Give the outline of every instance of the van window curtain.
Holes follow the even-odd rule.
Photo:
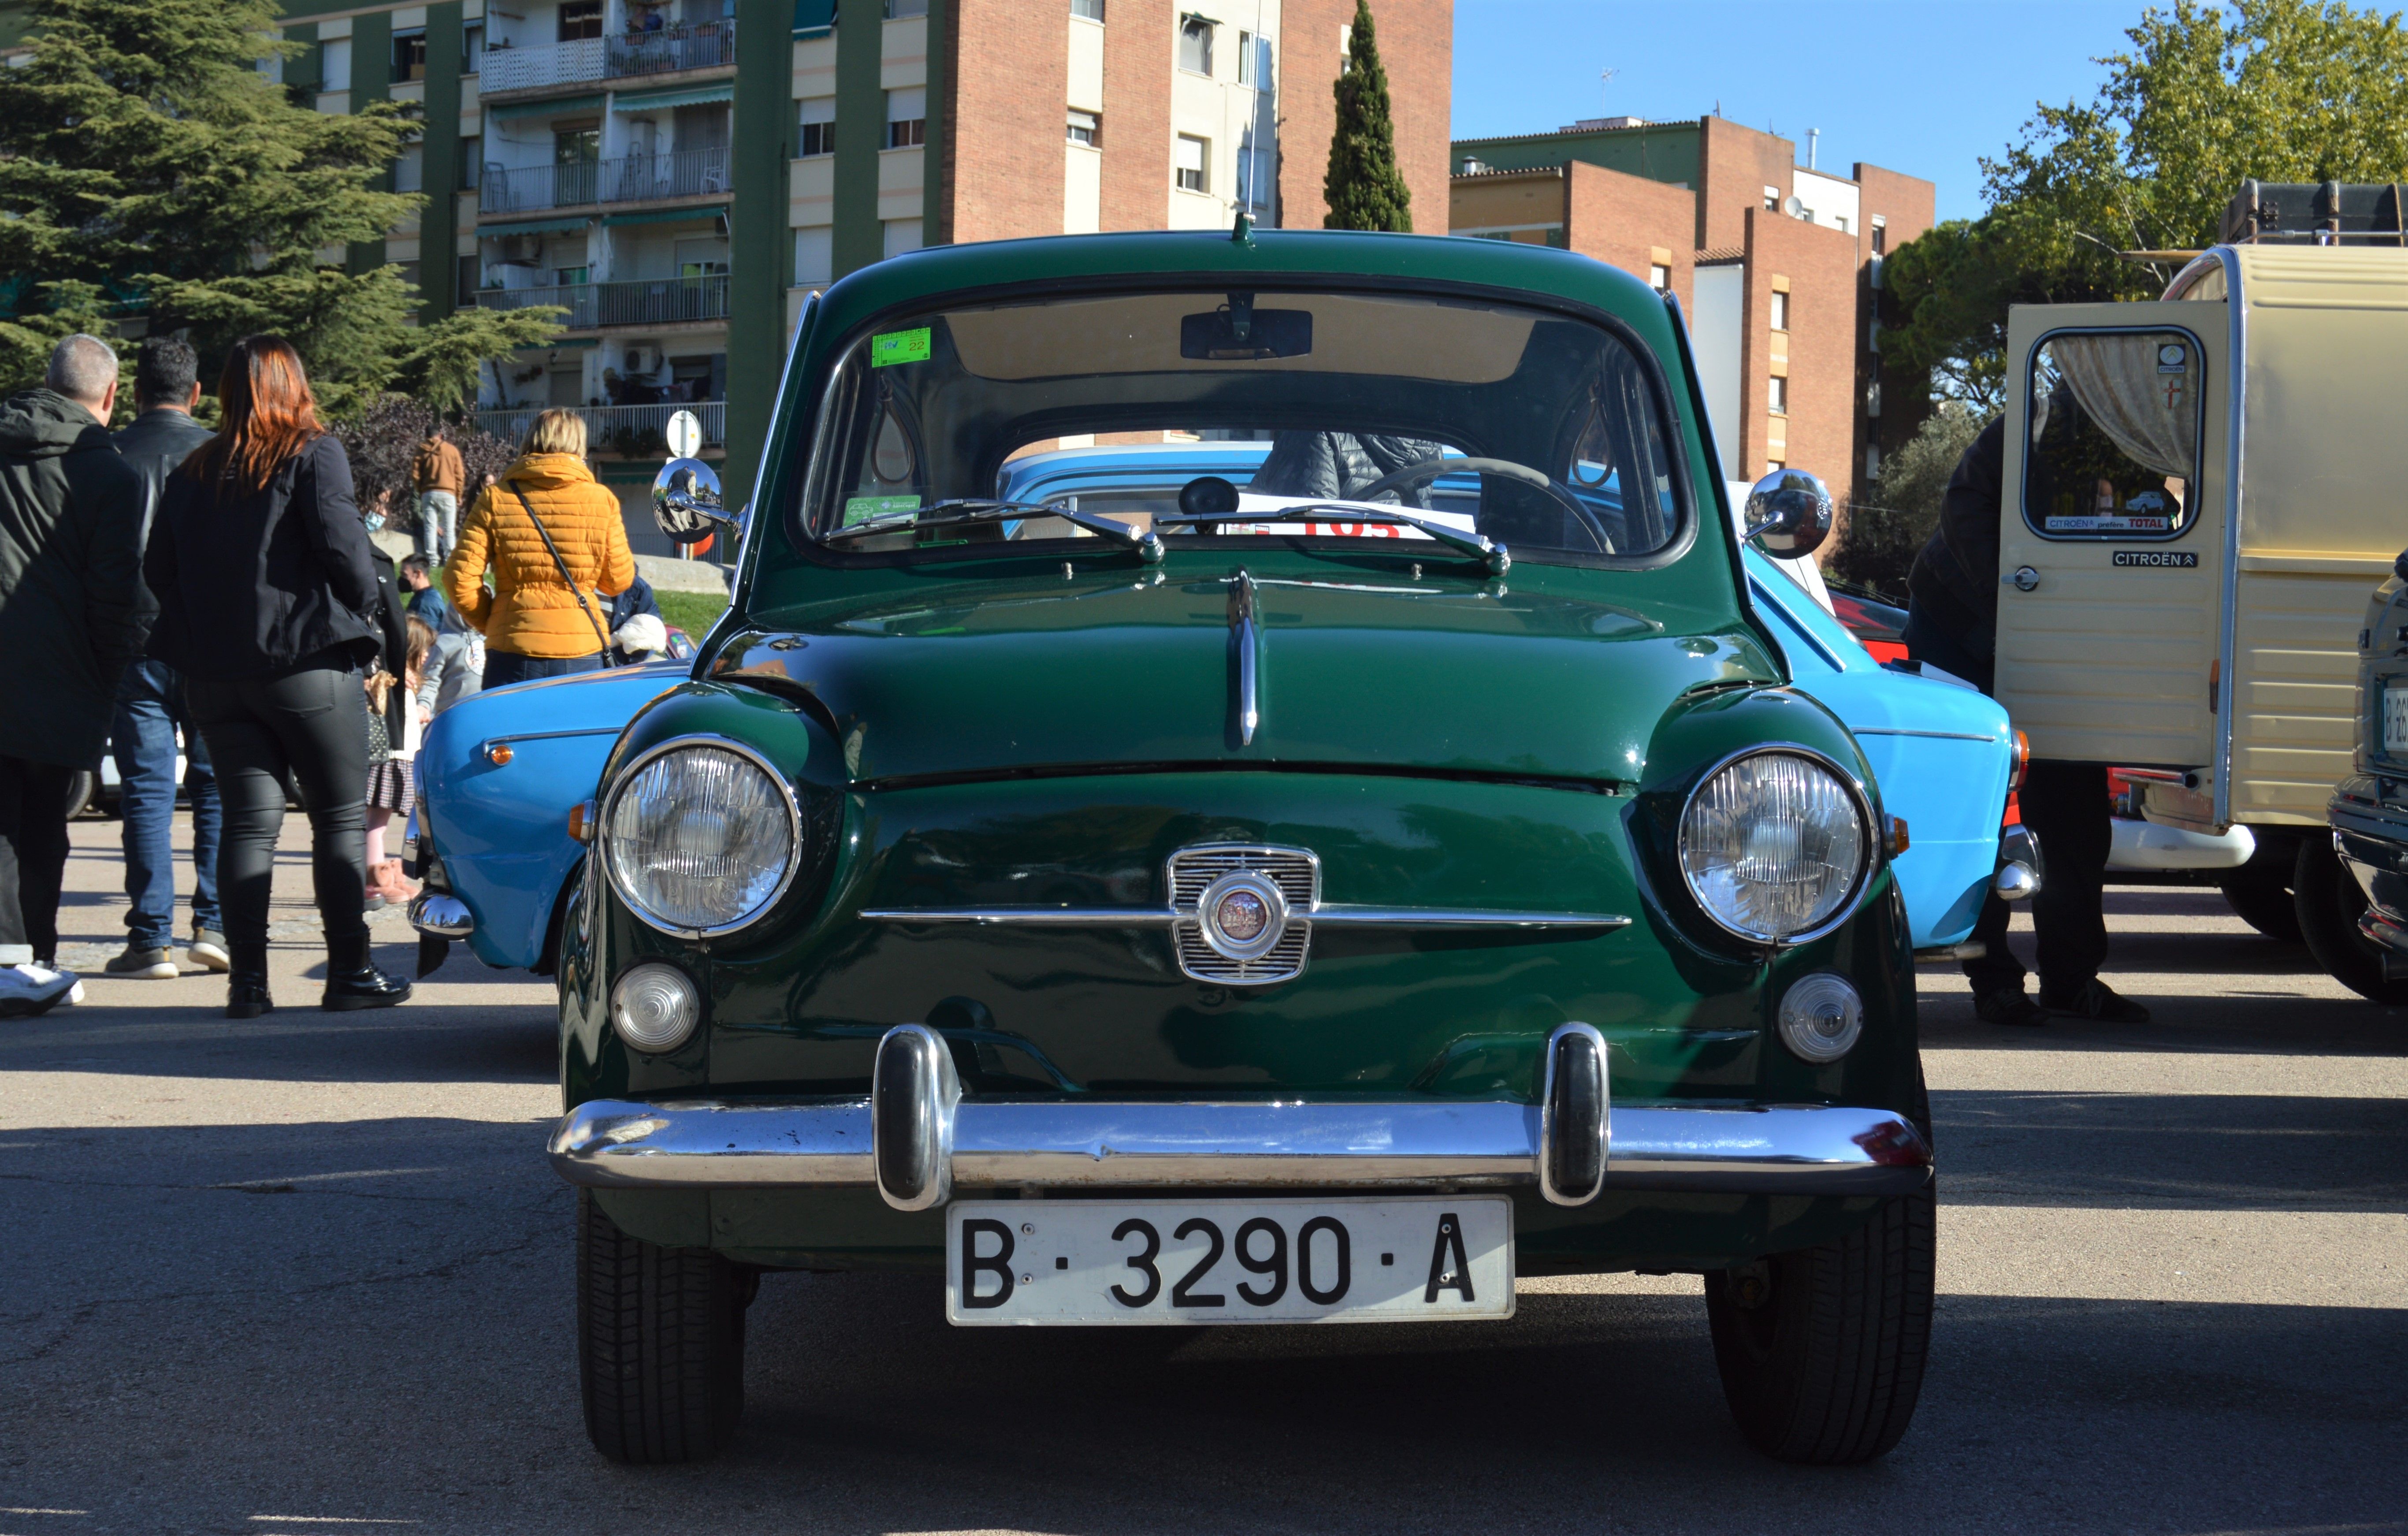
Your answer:
[[[2183,349],[2194,366],[2180,375],[2159,373],[2158,349],[2173,338],[2161,332],[2120,335],[2056,337],[2046,343],[2051,359],[2087,416],[2127,456],[2154,472],[2186,481],[2195,474],[2198,450],[2197,349],[2185,340]],[[2035,431],[2046,418],[2036,414]]]

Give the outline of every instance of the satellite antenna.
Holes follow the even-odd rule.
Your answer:
[[[1615,68],[1605,68],[1600,73],[1600,112],[1607,111],[1606,93],[1610,87],[1611,80],[1622,72]]]

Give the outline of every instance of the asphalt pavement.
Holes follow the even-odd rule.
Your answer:
[[[138,1533],[1203,1531],[2384,1531],[2408,1529],[2408,1012],[2376,1009],[2315,972],[2304,951],[2252,934],[2210,892],[2114,891],[2110,983],[2157,1011],[2154,1024],[2006,1032],[1974,1023],[1960,978],[1924,970],[1926,1053],[1942,1167],[1939,1320],[1920,1414],[1897,1452],[1867,1469],[1797,1470],[1752,1454],[1722,1408],[1696,1277],[1529,1281],[1511,1322],[1447,1327],[1087,1330],[950,1329],[934,1279],[770,1275],[750,1317],[749,1418],[732,1454],[699,1467],[624,1471],[593,1454],[580,1425],[573,1331],[571,1199],[540,1156],[558,1102],[549,984],[486,970],[460,953],[400,1011],[322,1015],[303,827],[292,819],[280,868],[274,1016],[225,1021],[222,978],[88,982],[88,1001],[0,1031],[0,1536]],[[62,958],[93,969],[122,942],[115,822],[78,823]],[[390,912],[375,923],[386,966],[408,965],[408,928]]]

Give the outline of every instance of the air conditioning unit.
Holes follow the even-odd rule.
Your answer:
[[[504,236],[499,241],[500,260],[503,264],[531,266],[537,265],[540,259],[541,237],[535,235]]]
[[[647,376],[657,372],[663,364],[663,350],[657,345],[629,346],[624,352],[625,371],[629,376]]]

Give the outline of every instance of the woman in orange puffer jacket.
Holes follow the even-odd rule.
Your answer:
[[[541,412],[529,430],[520,456],[497,482],[481,493],[462,520],[457,546],[442,569],[443,595],[486,639],[485,689],[606,667],[609,604],[600,598],[624,592],[637,577],[617,496],[596,481],[583,459],[587,435],[582,418],[566,409]],[[585,598],[562,580],[560,567],[538,528],[538,518]],[[490,594],[483,581],[489,566],[494,579]]]

